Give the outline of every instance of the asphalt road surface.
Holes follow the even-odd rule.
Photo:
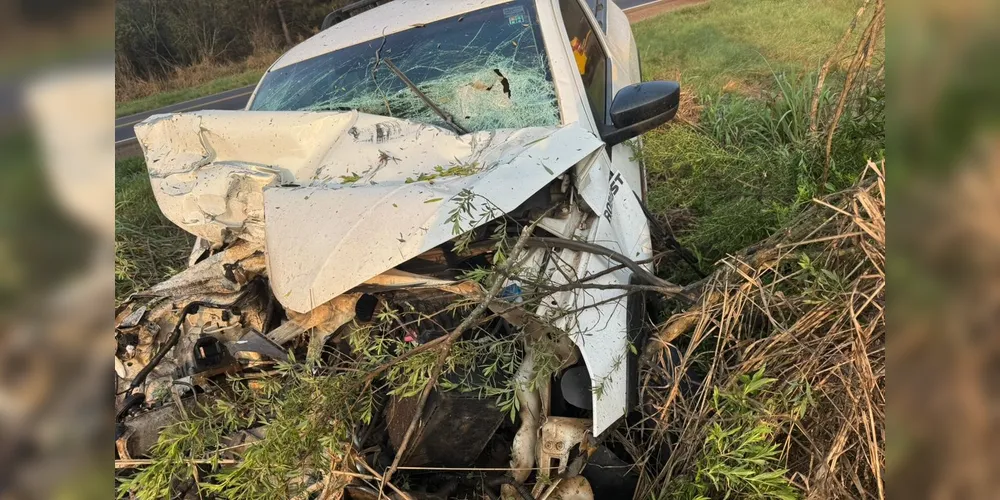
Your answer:
[[[636,7],[653,3],[655,3],[660,0],[614,0],[615,4],[617,4],[621,9],[625,10]]]
[[[123,117],[117,118],[115,122],[115,141],[116,145],[135,140],[134,125],[155,114],[201,110],[205,109],[236,110],[243,109],[246,105],[255,85],[236,89],[175,104],[154,110]]]
[[[134,125],[155,114],[201,110],[208,109],[235,110],[244,109],[255,86],[256,85],[235,89],[179,103],[154,110],[115,119],[115,146],[122,146],[133,142],[135,138]],[[614,0],[617,5],[624,10],[655,3],[661,0]]]

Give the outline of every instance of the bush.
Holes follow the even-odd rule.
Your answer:
[[[802,418],[810,403],[810,390],[806,384],[791,385],[786,391],[773,390],[776,379],[764,377],[765,368],[760,368],[756,373],[739,375],[733,388],[721,391],[716,387],[712,394],[710,408],[714,415],[713,422],[706,427],[704,442],[694,468],[693,477],[682,477],[669,485],[667,497],[679,500],[707,500],[711,498],[727,498],[793,500],[799,498],[799,491],[787,477],[788,470],[783,464],[782,448],[776,437],[788,432],[791,424]]]

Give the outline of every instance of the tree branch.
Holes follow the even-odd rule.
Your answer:
[[[430,394],[434,388],[453,345],[456,340],[487,311],[493,297],[497,295],[506,281],[498,277],[490,287],[482,301],[452,332],[445,337],[441,337],[440,352],[436,364],[418,401],[414,415],[404,436],[394,459],[384,476],[384,482],[388,483],[398,468],[421,418]],[[522,251],[538,223],[543,219],[540,217],[521,233],[510,254],[516,256]],[[514,266],[514,261],[509,261],[502,264],[503,269],[508,270]]]

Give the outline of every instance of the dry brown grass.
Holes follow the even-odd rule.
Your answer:
[[[652,78],[654,79],[676,81],[680,84],[681,90],[680,101],[677,114],[674,120],[688,125],[697,125],[702,113],[703,107],[693,85],[689,85],[685,83],[681,74],[676,71],[657,73]],[[669,124],[664,127],[669,127],[674,125]]]
[[[203,61],[195,65],[175,68],[168,77],[149,80],[132,77],[125,75],[116,75],[115,90],[116,103],[131,101],[166,92],[191,88],[211,82],[218,79],[251,71],[264,71],[280,56],[281,52],[277,50],[259,50],[243,61],[221,63],[217,62]]]
[[[689,125],[697,125],[699,121],[703,107],[699,102],[694,90],[688,88],[681,91],[679,110],[675,118],[679,121]]]
[[[765,99],[765,83],[758,81],[752,81],[748,79],[729,79],[721,89],[722,93],[734,93],[757,99]]]
[[[625,13],[630,22],[636,22],[677,10],[683,8],[705,3],[709,0],[663,0],[654,3],[631,9]]]
[[[701,283],[702,299],[687,311],[673,315],[644,355],[648,367],[644,375],[645,422],[639,432],[670,449],[669,459],[651,451],[639,461],[644,473],[644,489],[661,495],[681,478],[697,478],[699,461],[705,453],[706,436],[713,425],[726,419],[712,406],[712,387],[724,391],[738,387],[741,377],[762,370],[775,380],[775,395],[791,387],[810,387],[812,402],[803,414],[791,415],[769,407],[763,414],[777,432],[768,437],[781,447],[779,469],[788,469],[783,476],[807,498],[884,498],[885,436],[885,193],[884,165],[869,164],[865,176],[856,188],[818,200],[792,224],[769,239],[721,262],[714,274]],[[683,395],[676,384],[665,383],[695,365],[706,389]],[[663,347],[669,343],[681,348],[682,366],[673,368]]]

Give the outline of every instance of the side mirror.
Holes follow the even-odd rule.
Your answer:
[[[673,81],[653,81],[629,85],[621,89],[612,101],[610,113],[613,126],[602,126],[602,140],[610,147],[637,136],[672,119],[678,111],[680,96],[680,84]]]

